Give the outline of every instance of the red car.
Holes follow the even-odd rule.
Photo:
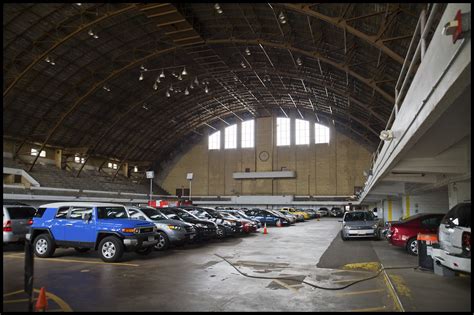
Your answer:
[[[405,248],[410,255],[418,255],[417,242],[417,233],[431,233],[435,234],[438,233],[438,229],[441,221],[445,214],[439,213],[422,213],[411,216],[400,221],[389,222],[389,230],[387,234],[387,239],[392,245]]]

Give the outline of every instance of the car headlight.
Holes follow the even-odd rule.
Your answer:
[[[169,224],[168,227],[169,229],[174,230],[179,230],[183,229],[179,226]]]
[[[347,225],[346,226],[345,224],[344,229],[348,229],[346,230],[351,229],[351,227]]]
[[[378,224],[374,224],[373,226],[372,224],[372,228],[376,229],[378,226]]]

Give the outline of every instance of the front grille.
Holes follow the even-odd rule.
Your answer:
[[[153,232],[153,227],[147,227],[145,228],[140,228],[140,234]]]

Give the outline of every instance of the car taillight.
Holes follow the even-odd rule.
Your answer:
[[[12,221],[8,220],[7,221],[3,226],[3,232],[12,232],[12,229],[11,222]]]
[[[470,232],[463,232],[462,237],[462,246],[463,250],[470,252],[470,239],[471,237]]]
[[[33,224],[33,219],[31,219],[33,218],[29,219],[28,223],[26,224],[31,225]]]

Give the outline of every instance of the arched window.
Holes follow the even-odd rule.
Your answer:
[[[244,148],[253,148],[254,146],[254,120],[250,120],[242,122],[241,127],[241,147]]]
[[[296,118],[295,123],[295,140],[296,145],[302,145],[309,144],[309,121],[301,120]]]
[[[213,134],[209,136],[208,146],[209,150],[219,150],[220,148],[220,131],[218,131]]]
[[[278,117],[277,120],[277,146],[281,146],[290,145],[290,118],[284,118]]]
[[[323,125],[315,123],[315,142],[316,144],[321,143],[329,143],[329,128]]]
[[[225,149],[235,149],[237,146],[237,125],[235,124],[225,128],[225,141],[224,145]]]

